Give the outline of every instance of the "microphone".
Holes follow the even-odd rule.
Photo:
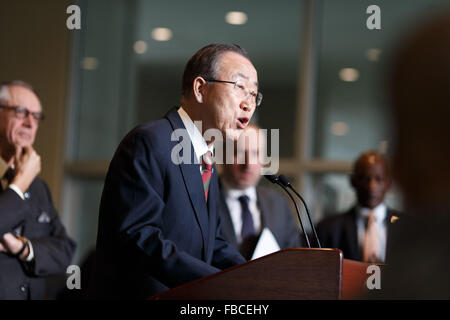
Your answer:
[[[305,238],[308,248],[311,248],[310,242],[307,234],[304,228],[301,218],[299,209],[297,203],[292,195],[286,187],[282,184],[277,176],[273,175],[264,175],[264,177],[274,184],[277,184],[283,188],[283,189],[289,196],[293,202],[295,206],[299,222]]]
[[[313,223],[312,222],[310,214],[307,206],[306,203],[301,195],[292,187],[291,183],[288,178],[283,175],[279,175],[278,180],[278,181],[286,187],[291,189],[298,197],[302,202],[306,210],[307,215],[315,238],[317,242],[319,248],[321,248],[321,245],[318,237]]]

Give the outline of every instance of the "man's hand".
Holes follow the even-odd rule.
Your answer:
[[[4,252],[9,253],[14,255],[18,253],[22,248],[24,244],[24,241],[19,238],[16,238],[13,234],[9,233],[7,233],[3,235],[3,236],[0,240],[0,252]],[[28,257],[29,253],[29,249],[28,245],[27,245],[22,253],[19,257],[19,259],[24,260]]]
[[[15,164],[15,169],[16,173],[15,177],[11,183],[16,185],[24,194],[34,179],[39,173],[41,170],[41,161],[40,156],[36,152],[30,145],[25,147],[16,149]]]

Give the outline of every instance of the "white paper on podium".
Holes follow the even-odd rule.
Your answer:
[[[261,257],[280,250],[280,248],[274,236],[271,231],[267,228],[264,228],[260,236],[252,257],[251,260]]]

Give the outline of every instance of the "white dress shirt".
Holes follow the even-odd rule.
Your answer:
[[[214,156],[214,145],[212,144],[208,146],[199,129],[194,123],[184,109],[181,106],[178,110],[178,113],[185,127],[190,139],[192,142],[196,159],[198,164],[201,164],[201,158],[205,153],[209,151]],[[200,171],[201,173],[201,166]]]
[[[370,211],[374,211],[377,226],[379,233],[379,257],[380,261],[385,261],[386,249],[387,230],[386,223],[385,219],[387,214],[387,209],[386,204],[382,203],[373,209],[361,207],[357,207],[357,224],[358,244],[360,249],[362,250],[364,242],[364,238],[366,229],[366,224]]]
[[[248,196],[249,200],[249,209],[251,213],[255,230],[258,234],[261,230],[261,213],[257,205],[257,195],[255,187],[250,187],[244,190],[234,189],[227,184],[225,180],[221,181],[222,182],[224,193],[225,200],[230,213],[238,245],[242,242],[241,232],[242,226],[242,207],[238,197],[244,195]]]

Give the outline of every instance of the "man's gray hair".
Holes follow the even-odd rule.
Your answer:
[[[10,101],[10,97],[9,88],[13,86],[16,86],[24,88],[29,90],[33,92],[38,98],[40,100],[38,94],[33,87],[29,84],[23,81],[19,80],[12,80],[14,81],[1,82],[0,85],[0,105],[6,103]]]

